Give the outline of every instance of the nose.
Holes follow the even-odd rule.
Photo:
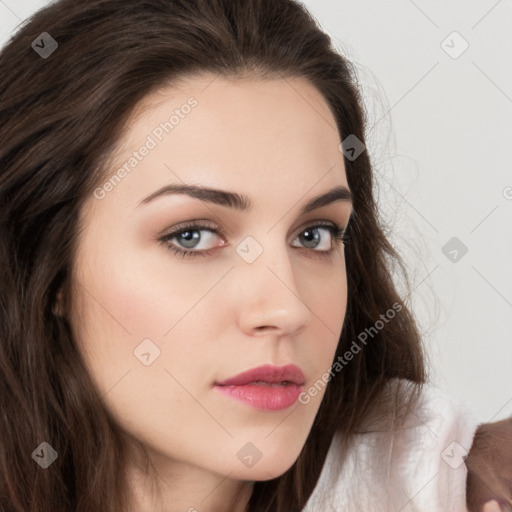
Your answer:
[[[286,247],[266,247],[261,255],[251,263],[240,261],[236,272],[241,286],[238,305],[240,328],[246,333],[253,336],[271,333],[277,336],[291,335],[305,328],[312,321],[312,313],[309,307],[304,302],[301,291],[297,285],[297,279]]]

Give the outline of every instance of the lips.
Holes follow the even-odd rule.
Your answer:
[[[291,364],[279,367],[271,365],[265,365],[257,367],[220,382],[215,383],[214,389],[228,397],[244,403],[250,407],[264,411],[279,411],[287,409],[296,403],[305,382],[304,374],[298,366]]]
[[[305,380],[304,374],[298,366],[291,364],[279,367],[271,365],[263,365],[246,371],[228,379],[215,383],[219,386],[241,386],[249,384],[254,384],[269,385],[276,384],[281,385],[294,384],[300,386],[304,384]]]

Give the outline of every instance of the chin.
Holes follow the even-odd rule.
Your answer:
[[[239,467],[236,472],[238,478],[246,480],[260,481],[264,481],[279,477],[290,469],[296,461],[302,449],[302,445],[289,447],[286,452],[282,445],[274,451],[265,450],[265,453],[261,453],[261,458],[251,466],[246,468]]]
[[[240,480],[255,481],[268,481],[279,477],[282,475],[292,467],[295,460],[290,463],[285,465],[272,463],[264,464],[257,464],[257,466],[243,470],[236,471],[236,478]]]

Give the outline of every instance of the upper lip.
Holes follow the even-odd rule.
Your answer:
[[[217,385],[226,386],[238,386],[248,384],[257,381],[261,381],[271,383],[280,383],[285,381],[299,385],[303,385],[305,381],[304,375],[301,369],[297,365],[291,364],[279,367],[268,364],[256,367],[241,373],[235,376],[220,382],[216,382]]]

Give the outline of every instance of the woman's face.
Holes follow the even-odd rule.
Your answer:
[[[72,276],[76,289],[73,299],[72,327],[84,359],[109,411],[132,436],[146,445],[161,468],[183,469],[193,467],[225,478],[255,481],[277,477],[292,465],[303,447],[326,389],[321,377],[332,365],[346,310],[347,292],[344,247],[322,223],[346,227],[352,204],[342,197],[302,214],[301,210],[314,198],[348,185],[334,117],[319,92],[302,79],[232,80],[202,76],[147,96],[138,115],[131,119],[108,175],[82,209],[83,226]],[[214,384],[260,365],[285,366],[295,364],[304,372],[303,397],[287,406],[285,399],[295,388],[260,384],[245,388],[249,400],[234,399]],[[205,187],[243,196],[252,206],[243,210],[219,193],[205,193],[198,199],[184,193],[153,195],[169,185]],[[175,254],[173,249],[193,251],[195,256]],[[264,402],[269,394],[275,394],[277,402]],[[307,392],[317,382],[316,394]],[[169,236],[181,227],[181,235]],[[199,225],[184,230],[183,224]]]

